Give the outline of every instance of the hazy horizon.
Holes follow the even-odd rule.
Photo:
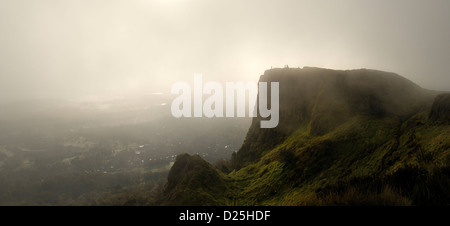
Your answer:
[[[169,91],[172,84],[179,81],[192,82],[194,73],[202,73],[205,80],[222,82],[229,81],[256,81],[267,68],[284,66],[297,67],[309,66],[336,69],[353,69],[366,68],[394,72],[411,80],[424,88],[438,90],[448,90],[450,79],[447,62],[450,57],[450,30],[448,26],[450,19],[450,2],[443,0],[423,1],[419,0],[375,1],[356,0],[334,1],[208,1],[204,0],[106,1],[58,1],[54,0],[28,1],[1,0],[0,5],[0,63],[0,100],[9,101],[28,99],[69,99],[149,94]]]
[[[426,89],[450,91],[449,60],[450,56],[450,0],[444,0],[225,0],[0,0],[0,206],[147,206],[160,205],[267,206],[320,205],[450,205],[450,138],[450,95],[424,90],[388,72],[396,73]],[[180,223],[176,215],[153,214]],[[256,211],[251,216],[258,221]]]

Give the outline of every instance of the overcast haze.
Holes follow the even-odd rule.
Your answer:
[[[292,67],[314,66],[336,69],[368,68],[394,72],[406,77],[427,89],[449,90],[450,28],[450,0],[402,0],[362,1],[350,0],[330,1],[194,0],[119,1],[115,0],[27,0],[0,0],[0,100],[38,98],[71,98],[168,92],[173,83],[179,81],[192,82],[194,73],[203,73],[204,80],[227,81],[256,81],[265,70],[271,67],[282,67],[287,64]]]

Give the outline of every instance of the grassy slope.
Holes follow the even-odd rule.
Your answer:
[[[339,126],[335,130],[320,136],[311,136],[306,125],[300,128],[280,145],[268,152],[257,162],[228,175],[234,183],[234,189],[228,190],[230,196],[234,195],[235,201],[230,204],[243,205],[341,205],[349,204],[392,205],[427,204],[427,202],[448,202],[450,197],[444,190],[450,188],[447,174],[450,158],[450,127],[445,125],[434,125],[428,122],[426,113],[420,113],[403,122],[399,119],[395,118],[374,119],[358,116]],[[401,181],[405,173],[416,178],[405,182]],[[444,191],[437,197],[432,197],[437,188]],[[420,190],[417,186],[424,186]],[[420,192],[428,194],[416,194]]]
[[[280,104],[280,125],[274,130],[265,130],[259,129],[258,119],[254,119],[242,148],[232,159],[230,167],[238,169],[226,174],[211,166],[203,163],[200,157],[190,157],[188,161],[178,161],[174,164],[172,183],[170,175],[162,200],[167,200],[162,204],[175,205],[407,205],[450,204],[450,128],[444,116],[448,110],[444,101],[438,106],[444,106],[443,110],[439,110],[443,122],[428,119],[430,114],[427,105],[429,98],[420,87],[398,76],[383,72],[362,70],[352,71],[336,71],[317,69],[279,70],[268,71],[261,79],[279,81],[284,90],[280,90],[280,100],[286,101]],[[203,167],[193,170],[188,168],[186,162],[192,162]],[[205,183],[198,178],[205,179],[214,183]],[[176,170],[178,164],[183,171]]]

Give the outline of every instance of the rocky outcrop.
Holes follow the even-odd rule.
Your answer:
[[[260,129],[260,118],[254,119],[242,147],[233,159],[233,165],[235,169],[239,169],[251,162],[258,160],[262,153],[273,148],[290,135],[302,125],[307,124],[311,135],[322,135],[331,131],[349,118],[358,115],[364,115],[369,117],[378,118],[394,116],[404,117],[415,113],[420,109],[425,109],[429,107],[435,94],[396,74],[392,73],[366,69],[352,70],[333,70],[320,68],[307,67],[303,68],[288,68],[267,70],[260,78],[260,82],[280,82],[280,116],[279,125],[272,129]]]
[[[450,124],[450,93],[445,93],[437,96],[434,101],[430,112],[429,117],[433,122]]]
[[[160,205],[215,205],[221,201],[216,197],[214,197],[209,194],[220,194],[225,192],[225,183],[219,171],[214,167],[197,155],[182,154],[182,155],[177,156],[175,164],[172,167],[168,176],[168,181],[165,187],[161,198],[158,203]]]

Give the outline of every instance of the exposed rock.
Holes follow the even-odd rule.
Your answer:
[[[434,122],[442,123],[446,123],[449,124],[450,122],[450,93],[443,93],[445,94],[441,94],[436,97],[430,111],[429,118]]]

